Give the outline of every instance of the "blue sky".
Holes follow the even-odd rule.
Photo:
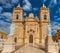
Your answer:
[[[56,30],[60,29],[60,0],[0,0],[0,29],[4,30],[9,33],[10,29],[9,28],[12,20],[12,16],[13,8],[17,6],[18,4],[19,3],[20,3],[22,8],[23,8],[24,12],[24,15],[26,18],[31,10],[33,12],[35,16],[39,18],[38,13],[40,12],[38,12],[41,7],[42,7],[43,3],[49,8],[50,8],[50,15],[52,27],[52,34],[55,34],[56,32]]]

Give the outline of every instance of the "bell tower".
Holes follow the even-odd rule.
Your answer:
[[[40,24],[41,22],[40,26],[41,30],[40,29],[41,33],[41,37],[39,38],[41,38],[41,42],[44,47],[45,45],[45,39],[48,34],[47,25],[50,24],[50,12],[49,8],[47,8],[43,3],[43,6],[41,7],[39,15],[40,15]]]
[[[20,6],[20,5],[19,3],[17,7],[13,9],[13,15],[12,20],[12,24],[14,24],[14,28],[15,27],[13,35],[14,35],[14,42],[17,44],[15,45],[19,45],[19,46],[23,44],[24,42],[23,38],[24,40],[24,25],[23,21],[24,23],[23,16],[23,10]]]
[[[43,22],[48,22],[49,24],[50,20],[50,12],[49,8],[45,8],[47,7],[43,4],[42,8],[40,10],[40,21]]]
[[[20,8],[20,4],[18,4],[17,8],[14,8],[13,11],[13,16],[12,20],[13,22],[16,21],[23,21],[23,11],[21,7]]]

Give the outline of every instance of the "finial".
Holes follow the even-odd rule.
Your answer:
[[[45,4],[43,4],[43,7],[46,8]]]
[[[34,17],[34,14],[31,12],[29,15],[29,17]]]
[[[20,7],[20,5],[19,3],[17,7]]]
[[[43,8],[45,5],[46,4],[43,4]]]

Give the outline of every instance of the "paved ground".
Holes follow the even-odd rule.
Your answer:
[[[31,44],[28,44],[19,49],[15,52],[13,53],[45,53],[45,52],[37,47],[36,47]]]

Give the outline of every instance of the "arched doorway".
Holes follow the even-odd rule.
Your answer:
[[[30,35],[29,39],[29,43],[33,43],[33,35]]]

